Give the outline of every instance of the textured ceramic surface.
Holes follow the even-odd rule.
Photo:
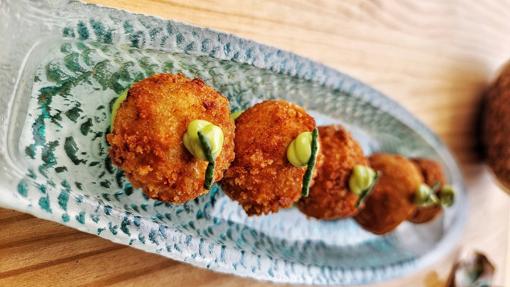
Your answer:
[[[295,55],[225,34],[150,17],[73,2],[37,1],[0,1],[0,88],[0,204],[85,231],[124,244],[213,270],[278,282],[328,284],[355,284],[375,282],[407,274],[431,264],[451,250],[459,239],[466,213],[466,201],[461,177],[451,155],[431,132],[401,107],[369,87],[338,72]],[[395,233],[381,237],[366,233],[351,220],[324,222],[306,218],[293,208],[268,216],[248,218],[237,204],[228,199],[217,186],[207,195],[182,205],[173,205],[149,199],[127,182],[121,171],[112,166],[107,156],[105,133],[108,129],[112,101],[132,83],[157,72],[182,73],[190,77],[200,77],[229,98],[233,109],[244,108],[264,99],[283,98],[302,105],[312,112],[320,123],[341,122],[349,126],[368,153],[381,150],[413,156],[427,156],[443,162],[451,183],[460,191],[456,204],[441,218],[428,225],[402,224]]]

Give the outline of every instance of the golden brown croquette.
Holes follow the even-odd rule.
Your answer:
[[[510,62],[503,66],[499,75],[495,81],[489,86],[484,94],[483,103],[483,109],[481,125],[482,130],[481,139],[486,162],[505,191],[510,194]],[[481,137],[478,133],[476,137]]]
[[[428,185],[429,187],[433,187],[437,184],[439,184],[439,189],[435,192],[438,197],[442,187],[446,184],[446,180],[445,175],[442,168],[440,164],[432,160],[425,159],[421,158],[415,158],[411,160],[417,167],[420,171],[424,179],[424,183]],[[442,212],[442,206],[439,204],[435,205],[424,207],[418,207],[412,215],[408,219],[408,221],[418,224],[423,223],[430,221]]]
[[[242,113],[236,120],[235,149],[235,159],[227,171],[221,184],[226,194],[240,203],[248,215],[255,215],[271,213],[290,206],[300,198],[303,178],[306,168],[295,167],[287,160],[286,151],[288,146],[300,133],[313,130],[316,126],[315,120],[300,107],[294,104],[281,100],[268,100],[253,106]]]
[[[234,124],[230,117],[229,101],[219,93],[199,79],[189,79],[182,75],[157,74],[134,84],[129,90],[127,97],[118,110],[113,125],[113,131],[107,135],[107,141],[111,145],[109,153],[113,163],[123,170],[134,187],[142,188],[147,195],[152,198],[175,203],[182,203],[195,198],[208,192],[204,187],[204,174],[208,163],[193,157],[185,148],[183,144],[183,137],[189,123],[196,119],[206,120],[220,127],[224,135],[224,144],[221,152],[217,158],[214,174],[215,181],[220,180],[234,157]]]
[[[420,172],[414,164],[403,156],[397,155],[377,153],[369,157],[369,163],[372,168],[380,173],[379,179],[372,193],[365,202],[365,207],[353,218],[365,229],[376,234],[385,234],[395,229],[399,224],[407,219],[415,210],[414,198],[415,194],[423,180]]]
[[[309,196],[301,198],[298,204],[298,208],[306,215],[316,218],[329,220],[352,216],[357,213],[356,204],[358,200],[358,196],[349,190],[349,179],[355,165],[368,165],[368,161],[364,156],[360,145],[354,140],[349,132],[340,126],[321,126],[319,130],[321,149],[324,158],[322,166],[317,170],[317,174],[314,185],[311,187]]]

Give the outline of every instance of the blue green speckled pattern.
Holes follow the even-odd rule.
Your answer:
[[[0,108],[0,115],[7,119],[0,127],[0,166],[6,171],[0,178],[0,204],[67,225],[127,245],[214,270],[278,282],[329,284],[355,284],[375,282],[403,275],[431,263],[453,247],[462,229],[466,208],[461,177],[449,153],[431,132],[399,106],[372,89],[338,72],[295,55],[229,35],[159,19],[68,1],[45,1],[28,6],[30,1],[0,4],[1,37],[17,44],[7,45],[6,52],[0,52],[0,86],[11,93],[1,94],[6,107]],[[363,231],[351,220],[324,222],[306,218],[293,208],[273,215],[250,218],[216,186],[206,195],[182,205],[174,205],[149,199],[139,190],[135,190],[108,158],[105,137],[109,127],[111,106],[117,96],[134,82],[158,72],[182,73],[189,77],[199,77],[229,98],[233,110],[245,108],[264,99],[283,98],[302,105],[313,113],[320,123],[341,122],[349,126],[367,151],[381,150],[415,156],[428,156],[444,162],[451,181],[461,193],[455,206],[441,219],[424,226],[404,224],[394,233],[381,238]],[[17,38],[8,29],[21,29],[28,34]],[[28,10],[25,18],[17,19],[14,14]]]

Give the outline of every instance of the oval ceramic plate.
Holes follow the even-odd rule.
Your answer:
[[[0,85],[2,94],[0,100],[0,204],[143,250],[213,270],[277,282],[327,284],[357,284],[381,281],[422,269],[448,253],[458,242],[466,215],[466,200],[461,176],[449,152],[430,131],[401,107],[371,88],[341,73],[293,54],[225,34],[150,17],[66,1],[43,1],[35,3],[23,0],[0,3]],[[127,182],[121,171],[113,167],[108,157],[105,135],[109,125],[112,101],[133,82],[159,72],[182,73],[190,77],[199,77],[228,97],[233,109],[245,108],[263,99],[282,98],[304,106],[322,123],[341,123],[349,127],[368,153],[382,151],[401,153],[408,156],[424,156],[438,160],[444,165],[449,179],[459,192],[458,201],[442,217],[427,225],[403,224],[394,232],[386,236],[374,236],[362,230],[351,220],[323,222],[307,218],[292,208],[273,215],[248,218],[239,206],[227,198],[217,186],[208,194],[182,205],[173,205],[149,199]]]

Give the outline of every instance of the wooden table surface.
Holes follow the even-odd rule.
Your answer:
[[[477,147],[476,123],[482,92],[497,70],[510,56],[510,1],[481,0],[477,1],[392,1],[323,0],[317,1],[291,0],[247,1],[227,0],[204,1],[154,0],[135,1],[122,0],[89,0],[104,5],[180,21],[231,33],[300,54],[345,72],[377,88],[406,107],[439,135],[452,150],[460,163],[466,178],[471,207],[468,226],[461,245],[462,250],[480,250],[486,253],[497,267],[496,284],[500,286],[510,286],[510,250],[509,246],[510,198],[496,187],[481,162]],[[13,211],[0,208],[0,286],[44,285],[59,286],[82,285],[98,286],[107,285],[129,286],[154,285],[177,286],[254,286],[266,284],[196,268],[155,255],[149,254],[62,226]],[[457,251],[432,269],[417,275],[386,283],[380,286],[440,286],[456,256]]]

